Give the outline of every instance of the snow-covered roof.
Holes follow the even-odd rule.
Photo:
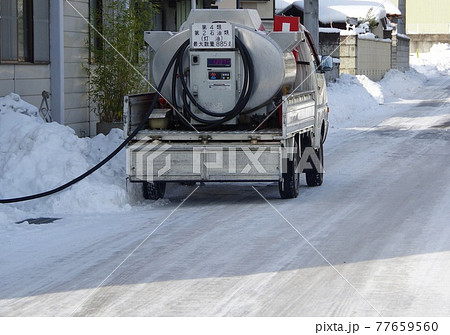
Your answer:
[[[402,14],[397,7],[388,0],[319,0],[319,19],[322,23],[341,22],[345,22],[348,17],[358,18],[365,18],[371,10],[371,16],[378,20],[382,19],[387,15],[397,16]],[[290,8],[294,7],[302,11],[304,10],[304,0],[276,0],[275,5],[277,13],[282,13]]]

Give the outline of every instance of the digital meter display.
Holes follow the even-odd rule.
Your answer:
[[[231,76],[230,72],[209,72],[208,75],[208,79],[211,80],[230,80]]]
[[[207,58],[207,66],[210,67],[231,67],[231,58]]]

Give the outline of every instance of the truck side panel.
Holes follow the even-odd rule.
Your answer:
[[[211,143],[207,145],[195,144],[177,144],[159,143],[155,141],[138,141],[129,146],[127,153],[127,173],[132,181],[278,181],[280,177],[280,169],[281,149],[279,143],[268,144],[241,144]]]

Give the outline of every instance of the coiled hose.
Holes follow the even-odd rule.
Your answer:
[[[210,130],[234,118],[242,112],[247,104],[251,96],[254,83],[254,66],[250,55],[247,49],[240,39],[236,35],[235,38],[236,45],[242,57],[244,70],[244,79],[239,98],[235,106],[229,111],[219,113],[211,111],[201,106],[192,94],[186,82],[183,67],[183,61],[184,53],[189,43],[189,39],[180,47],[177,59],[175,65],[172,80],[172,102],[178,110],[178,105],[176,91],[176,79],[179,78],[182,88],[182,98],[184,109],[188,116],[197,121],[204,124],[203,126],[197,126],[198,129],[203,130]],[[215,120],[203,118],[193,112],[190,107],[190,103],[196,107],[202,112],[207,115],[219,118]]]
[[[208,125],[200,128],[204,130],[211,129],[237,116],[245,107],[250,97],[253,86],[254,70],[252,61],[247,49],[236,35],[236,44],[242,56],[245,71],[243,87],[238,101],[233,109],[224,113],[217,113],[209,111],[200,105],[191,94],[184,78],[182,62],[185,51],[190,43],[189,39],[182,44],[171,59],[166,69],[156,90],[156,94],[146,115],[138,126],[118,147],[105,158],[96,165],[81,175],[70,181],[56,188],[43,192],[31,195],[20,197],[5,199],[0,199],[0,204],[14,203],[27,201],[49,196],[64,190],[87,177],[99,169],[119,153],[137,134],[148,122],[148,119],[153,111],[160,95],[159,93],[162,89],[169,73],[175,63],[172,79],[172,100],[174,105],[178,108],[176,100],[176,78],[179,77],[183,88],[183,103],[186,111],[191,118]],[[193,113],[190,109],[187,98],[201,111],[210,116],[221,117],[219,120],[208,120],[201,118]]]

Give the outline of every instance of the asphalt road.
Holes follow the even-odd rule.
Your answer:
[[[0,261],[0,315],[5,316],[351,316],[450,316],[450,87],[450,79],[443,77],[432,82],[415,100],[392,106],[392,114],[366,128],[332,129],[325,146],[326,172],[324,186],[308,189],[303,178],[300,197],[290,200],[279,200],[277,185],[216,184],[199,187],[173,186],[167,190],[168,201],[159,207],[141,208],[118,214],[85,216],[81,214],[65,217],[53,223],[29,229],[18,235],[11,233],[11,242]]]

